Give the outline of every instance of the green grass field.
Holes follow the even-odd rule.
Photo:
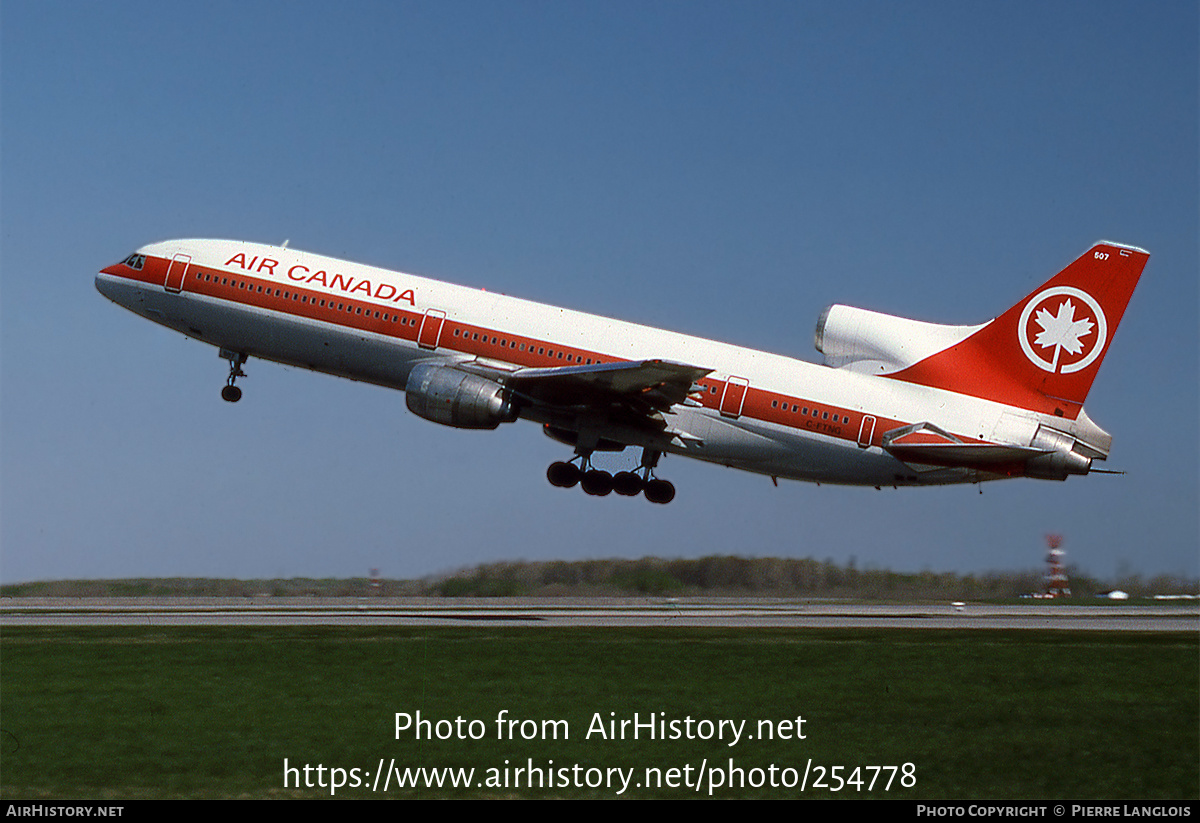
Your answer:
[[[253,627],[139,628],[5,628],[0,643],[0,787],[3,798],[329,797],[331,780],[343,780],[336,797],[691,797],[794,797],[1196,799],[1200,794],[1200,645],[1195,634],[903,630],[431,628]],[[475,769],[466,788],[397,788],[393,768]],[[593,723],[634,719],[677,722],[675,739],[600,737]],[[448,740],[418,739],[410,728],[396,735],[395,713],[416,714],[435,723],[422,736],[451,734]],[[387,793],[372,790],[381,761],[391,781]],[[497,715],[520,723],[499,739]],[[293,770],[285,788],[284,759]],[[778,739],[759,739],[769,726]]]

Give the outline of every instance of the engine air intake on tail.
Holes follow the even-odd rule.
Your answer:
[[[824,365],[869,374],[889,373],[903,369],[934,353],[954,345],[982,327],[934,324],[875,312],[845,305],[836,304],[828,307],[819,315],[814,338],[815,349],[824,355]]]

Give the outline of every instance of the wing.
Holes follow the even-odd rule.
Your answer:
[[[579,406],[606,407],[612,404],[625,405],[641,413],[663,412],[686,400],[696,382],[713,370],[667,360],[643,360],[630,362],[554,368],[535,368],[521,369],[509,375],[505,381],[513,390],[535,402],[558,406]]]
[[[639,361],[547,368],[528,368],[506,369],[483,363],[459,364],[458,368],[485,374],[511,391],[523,409],[523,415],[547,424],[578,430],[582,420],[592,423],[609,432],[632,431],[648,432],[682,440],[697,439],[684,431],[671,428],[664,416],[670,414],[673,406],[693,403],[688,396],[699,390],[695,383],[711,373],[713,369],[667,360],[652,359]]]

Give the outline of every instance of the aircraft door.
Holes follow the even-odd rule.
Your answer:
[[[741,415],[748,388],[749,380],[731,375],[726,382],[720,401],[720,413],[725,416],[736,418]]]
[[[182,254],[175,254],[169,264],[164,283],[165,290],[172,293],[177,293],[181,291],[184,280],[192,259],[190,255]]]
[[[876,423],[876,417],[869,415],[865,415],[862,420],[857,442],[861,448],[868,448],[871,444]]]
[[[433,309],[427,309],[418,332],[417,342],[421,348],[433,350],[438,347],[446,315],[444,311]]]

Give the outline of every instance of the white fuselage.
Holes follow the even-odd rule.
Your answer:
[[[880,448],[883,433],[911,423],[928,422],[967,441],[1028,442],[1044,415],[949,391],[823,365],[280,247],[226,240],[180,240],[143,246],[144,266],[113,265],[97,275],[97,288],[113,301],[156,322],[229,351],[404,390],[412,367],[419,362],[471,365],[501,374],[520,368],[549,368],[650,359],[677,361],[713,370],[696,384],[690,400],[672,407],[664,435],[609,427],[595,409],[561,409],[521,415],[572,432],[599,425],[601,437],[778,477],[869,486],[969,482],[1006,476],[1006,472],[906,464]]]

